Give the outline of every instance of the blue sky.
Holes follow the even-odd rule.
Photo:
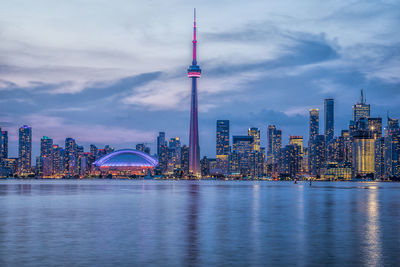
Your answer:
[[[192,13],[193,1],[108,1],[102,0],[38,1],[2,0],[0,13],[0,126],[10,132],[10,156],[17,154],[17,128],[25,123],[33,126],[34,152],[37,156],[40,137],[46,134],[63,146],[66,137],[72,137],[87,148],[91,142],[101,147],[108,143],[116,148],[134,147],[137,142],[148,142],[154,151],[156,134],[164,130],[168,137],[180,136],[185,144],[188,138],[190,82],[186,76],[186,70],[191,61]],[[308,108],[320,108],[320,120],[323,121],[323,98],[335,97],[335,128],[336,134],[347,127],[353,104],[359,100],[359,90],[364,88],[374,116],[385,116],[387,109],[393,117],[400,117],[400,36],[397,29],[400,24],[400,1],[212,1],[196,1],[198,20],[198,61],[204,73],[199,82],[199,119],[201,155],[215,156],[215,123],[217,119],[230,119],[232,135],[246,134],[248,127],[260,127],[262,136],[262,144],[266,144],[266,129],[268,124],[273,124],[282,129],[285,139],[290,135],[303,135],[308,138]]]

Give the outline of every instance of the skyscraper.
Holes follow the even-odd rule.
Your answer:
[[[192,52],[193,54],[193,58],[192,65],[188,69],[188,77],[192,79],[191,102],[190,124],[189,145],[189,170],[190,174],[198,177],[201,175],[200,158],[199,136],[198,133],[198,113],[197,90],[197,80],[201,75],[201,70],[197,63],[196,48],[197,44],[196,35],[196,13],[194,9],[194,16],[193,39],[193,48]]]
[[[268,134],[267,138],[268,142],[267,151],[267,160],[269,164],[272,164],[277,162],[278,160],[279,152],[281,148],[282,144],[282,131],[276,129],[275,125],[268,125]]]
[[[216,127],[216,155],[228,155],[230,151],[229,142],[229,120],[217,120]]]
[[[257,128],[253,127],[248,129],[248,135],[253,137],[253,151],[260,151],[260,130]]]
[[[327,146],[334,137],[334,99],[325,99],[324,102],[324,123],[325,133],[324,131],[325,137],[325,145]]]
[[[67,176],[74,176],[76,175],[77,167],[77,157],[78,159],[77,145],[74,139],[72,138],[66,138],[65,143],[65,157],[64,155],[65,172]]]
[[[353,121],[356,122],[361,118],[369,118],[370,116],[370,105],[368,104],[366,104],[366,100],[364,96],[363,89],[361,89],[361,93],[360,102],[354,105],[353,108]]]
[[[229,120],[217,120],[216,129],[216,171],[218,174],[227,175],[228,173],[228,168],[230,149],[229,126]]]
[[[315,136],[319,135],[319,109],[310,109],[309,112],[310,116],[309,129],[309,140],[312,140]]]
[[[51,176],[53,173],[53,158],[52,160],[53,152],[53,140],[47,136],[43,136],[41,140],[40,155],[40,167],[41,167],[38,171],[44,176]]]
[[[19,149],[18,153],[19,159],[19,173],[22,174],[26,174],[31,172],[31,168],[32,146],[32,128],[29,126],[25,125],[19,128]]]
[[[249,175],[250,171],[250,155],[253,150],[253,144],[254,140],[253,136],[233,136],[233,153],[235,161],[233,164],[235,166],[235,170],[234,171],[239,173],[244,176],[245,176]]]
[[[8,132],[6,131],[2,131],[0,127],[0,160],[8,158]]]

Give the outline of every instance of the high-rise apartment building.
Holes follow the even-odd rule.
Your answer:
[[[32,128],[29,126],[25,125],[19,128],[19,144],[18,157],[19,165],[19,173],[23,175],[31,172],[32,150]]]

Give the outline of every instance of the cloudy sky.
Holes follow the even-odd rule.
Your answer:
[[[155,138],[159,131],[165,131],[168,137],[180,136],[185,144],[188,138],[190,82],[185,73],[191,62],[191,48],[193,1],[68,0],[2,0],[0,11],[0,126],[10,132],[10,156],[17,155],[17,128],[25,123],[33,126],[34,154],[37,155],[40,137],[47,134],[62,146],[66,137],[72,137],[87,148],[90,143],[102,146],[109,144],[117,148],[133,147],[137,142],[147,142],[155,149]],[[215,125],[217,119],[230,119],[232,135],[246,134],[248,127],[260,127],[262,136],[262,144],[266,144],[266,129],[268,124],[273,124],[282,129],[285,139],[290,135],[303,135],[308,138],[308,108],[320,108],[322,122],[323,98],[335,97],[335,129],[337,134],[348,125],[351,115],[351,106],[359,100],[359,90],[364,88],[374,116],[385,116],[387,109],[393,117],[400,117],[400,4],[399,0],[377,1],[326,0],[304,1],[261,1],[204,0],[196,2],[198,22],[198,61],[203,71],[199,84],[199,119],[201,155],[215,156]]]

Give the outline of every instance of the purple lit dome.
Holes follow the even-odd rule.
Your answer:
[[[158,160],[147,154],[137,150],[131,149],[123,149],[111,153],[106,155],[94,162],[94,165],[100,167],[154,167],[158,165]]]

